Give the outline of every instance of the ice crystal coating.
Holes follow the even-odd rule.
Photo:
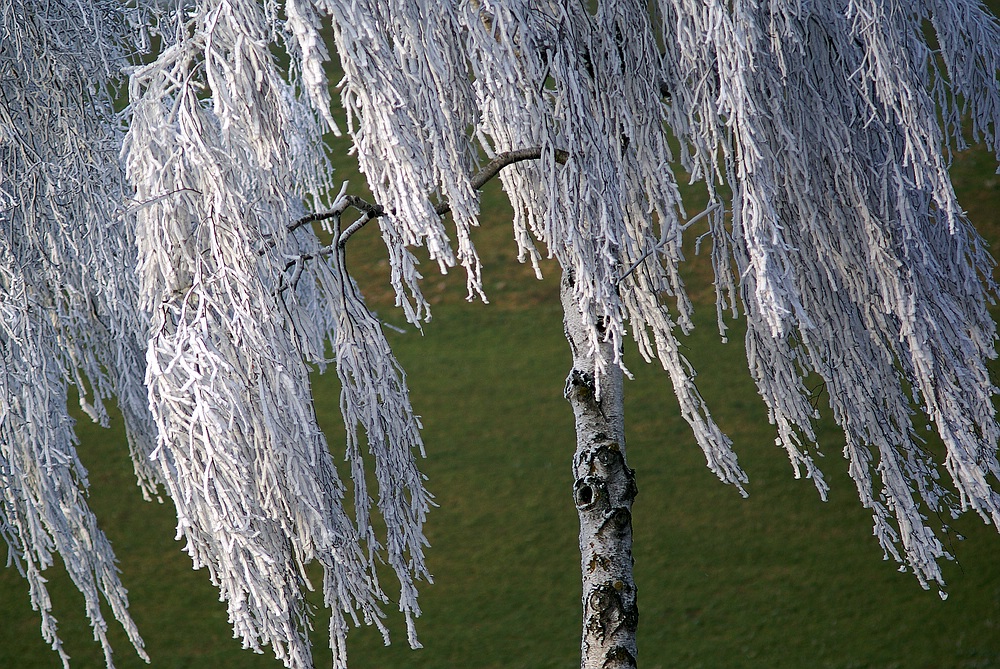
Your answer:
[[[998,431],[987,361],[994,357],[995,327],[988,310],[994,264],[957,202],[947,172],[951,155],[971,141],[987,143],[1000,157],[1000,26],[977,0],[769,0],[659,0],[650,6],[615,1],[215,0],[14,0],[0,10],[0,445],[0,531],[42,617],[42,633],[66,664],[41,572],[62,554],[111,666],[101,595],[143,656],[108,542],[88,509],[67,401],[72,391],[95,421],[107,420],[103,402],[114,395],[124,416],[137,477],[147,497],[165,491],[177,508],[178,530],[196,567],[205,567],[225,598],[235,633],[254,651],[268,645],[288,667],[311,667],[304,567],[320,562],[336,666],[344,667],[348,620],[380,624],[385,596],[374,568],[383,559],[396,574],[413,646],[417,579],[427,578],[422,527],[430,501],[415,461],[423,447],[402,371],[346,269],[340,220],[354,204],[346,192],[336,193],[321,134],[346,127],[378,206],[363,211],[382,228],[398,303],[413,323],[428,315],[412,248],[423,245],[440,268],[464,267],[471,298],[485,298],[473,235],[480,210],[474,177],[481,162],[526,150],[537,158],[506,166],[498,176],[514,207],[513,229],[522,262],[553,256],[567,273],[594,352],[603,341],[619,352],[628,337],[664,368],[711,471],[742,489],[747,477],[697,389],[677,337],[694,326],[681,268],[685,238],[710,239],[720,330],[742,304],[749,368],[795,472],[828,489],[816,462],[812,384],[822,382],[846,439],[844,454],[881,546],[925,585],[944,585],[938,562],[948,554],[929,518],[971,510],[1000,526]],[[345,488],[315,416],[308,372],[332,362],[340,379],[355,509],[344,509]],[[709,206],[702,217],[684,211],[674,173],[678,167],[708,190]],[[939,463],[913,430],[922,413],[932,422],[946,449]],[[371,454],[385,536],[374,530],[363,443]],[[329,208],[334,242],[324,248],[304,216]],[[337,85],[347,123],[334,120],[330,85]],[[326,80],[332,53],[339,57],[343,80]]]

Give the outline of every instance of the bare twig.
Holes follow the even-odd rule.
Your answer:
[[[339,234],[336,243],[339,247],[343,247],[346,243],[347,239],[369,222],[374,219],[383,216],[387,213],[381,205],[377,204],[372,204],[357,196],[347,196],[348,204],[361,211],[363,215]]]
[[[144,201],[138,202],[127,210],[130,215],[146,207],[156,203],[172,195],[184,192],[191,192],[198,195],[202,195],[201,191],[193,188],[184,187],[167,192]]]
[[[303,263],[314,258],[326,256],[343,251],[349,238],[372,220],[394,212],[377,203],[370,203],[360,197],[345,194],[348,185],[345,181],[332,210],[307,215],[295,221],[287,227],[289,234],[308,224],[336,218],[336,232],[332,244],[322,248],[315,254],[302,254],[286,262],[285,271],[295,269],[294,279],[297,280]],[[504,167],[523,161],[541,159],[544,150],[541,146],[501,153],[491,160],[471,179],[472,188],[478,190],[498,174]],[[344,230],[340,231],[340,218],[349,206],[361,212],[362,216]],[[569,160],[569,153],[559,149],[549,149],[557,163],[564,164]],[[442,202],[435,207],[436,214],[441,216],[451,210],[450,203]],[[283,291],[288,285],[284,285],[278,291]]]
[[[470,181],[472,188],[477,191],[498,174],[504,167],[523,161],[541,159],[544,150],[541,146],[503,152],[490,160]],[[353,207],[365,215],[342,232],[339,238],[341,244],[370,221],[393,212],[385,210],[380,204],[372,204],[357,196],[346,196],[347,205]],[[310,214],[299,219],[288,226],[288,231],[292,232],[305,225],[342,215],[343,210],[335,210]],[[565,164],[569,158],[569,153],[559,149],[550,149],[553,153],[555,161],[560,164]],[[451,210],[450,203],[442,202],[435,207],[435,213],[440,216]]]
[[[333,218],[339,218],[350,204],[350,202],[345,194],[349,186],[349,181],[344,181],[338,194],[334,201],[334,208],[328,211],[310,214],[297,220],[286,228],[289,233],[291,233],[305,225]],[[339,228],[339,219],[337,228]]]
[[[310,214],[299,219],[287,227],[288,232],[292,232],[305,225],[330,219],[343,213],[335,210],[329,211]]]

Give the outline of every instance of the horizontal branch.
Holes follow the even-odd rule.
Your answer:
[[[289,233],[310,224],[336,218],[337,222],[336,228],[337,232],[332,244],[322,248],[316,254],[302,254],[286,263],[285,271],[295,269],[295,276],[290,283],[294,284],[298,277],[303,263],[316,257],[326,256],[344,248],[348,239],[372,220],[393,212],[384,208],[381,204],[368,202],[361,197],[343,194],[348,185],[345,181],[332,210],[305,215],[286,227]],[[474,190],[478,190],[498,174],[504,167],[523,161],[541,159],[544,150],[541,146],[501,153],[493,158],[471,179],[470,183]],[[340,232],[340,218],[349,206],[363,213],[359,219]],[[569,153],[559,149],[550,149],[556,163],[565,164],[569,158]],[[440,216],[451,210],[450,203],[444,202],[435,206],[435,213]]]
[[[536,160],[542,157],[544,149],[540,147],[532,147],[524,149],[514,150],[499,154],[486,164],[472,179],[470,183],[474,190],[478,190],[498,174],[505,166],[528,160]],[[565,164],[568,160],[569,156],[568,152],[557,149],[552,149],[555,161],[560,164]],[[438,205],[434,210],[438,215],[442,215],[450,210],[450,204],[445,202]]]
[[[505,167],[523,161],[541,159],[544,149],[540,147],[532,147],[524,149],[514,150],[499,154],[491,160],[471,178],[470,184],[474,190],[479,190]],[[362,212],[365,216],[344,230],[339,238],[342,243],[359,229],[372,220],[393,212],[385,210],[380,204],[372,204],[357,196],[346,196],[346,204]],[[302,226],[336,217],[342,215],[344,209],[334,209],[329,211],[310,214],[299,219],[287,227],[288,232],[293,232]],[[569,152],[559,149],[551,149],[556,163],[565,164],[569,158]],[[451,210],[450,203],[442,202],[435,207],[435,213],[440,216]]]
[[[285,271],[293,270],[293,275],[289,282],[277,289],[281,292],[297,283],[304,263],[315,258],[330,255],[344,249],[349,238],[372,220],[393,212],[384,208],[381,204],[369,202],[360,197],[352,195],[344,195],[348,185],[345,181],[332,209],[303,216],[287,226],[287,231],[291,233],[306,225],[331,219],[337,219],[335,228],[336,234],[331,244],[320,249],[314,253],[302,254],[286,262]],[[541,159],[545,150],[542,146],[502,152],[492,159],[472,177],[470,184],[474,190],[478,190],[499,174],[504,167],[523,161]],[[361,217],[341,232],[340,227],[340,218],[350,206],[362,213]],[[560,164],[565,164],[569,158],[569,152],[559,149],[549,149],[555,161]],[[435,206],[435,213],[441,217],[451,209],[450,204],[445,201]]]
[[[305,225],[329,219],[342,214],[342,211],[333,210],[329,211],[310,214],[299,219],[298,219],[287,227],[287,231],[290,233]]]

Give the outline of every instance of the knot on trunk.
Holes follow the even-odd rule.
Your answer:
[[[612,478],[621,470],[625,468],[625,464],[621,449],[618,443],[609,441],[598,446],[589,452],[590,459],[589,464],[589,468],[591,473],[606,479]]]
[[[582,511],[591,510],[607,504],[608,498],[606,482],[601,478],[593,476],[587,476],[577,480],[574,484],[574,500],[577,508]]]
[[[608,531],[615,531],[621,533],[631,530],[631,513],[629,509],[625,507],[617,507],[610,510],[606,515],[597,533]]]
[[[624,474],[626,479],[625,486],[623,493],[623,500],[630,504],[634,501],[638,493],[635,474],[635,470],[626,466],[624,468]]]
[[[628,597],[630,588],[620,581],[603,583],[593,590],[587,599],[587,626],[590,633],[596,635],[602,642],[621,630],[625,630],[629,635],[634,634],[638,624],[638,609],[634,602],[634,597]],[[633,603],[626,603],[626,599],[631,599]]]
[[[614,646],[606,652],[604,662],[601,669],[618,669],[633,668],[637,667],[637,662],[635,656],[626,648],[622,646]]]
[[[595,392],[596,388],[594,375],[590,372],[573,368],[567,378],[564,390],[564,395],[568,400],[573,401],[574,399],[586,402],[593,402],[595,399]]]

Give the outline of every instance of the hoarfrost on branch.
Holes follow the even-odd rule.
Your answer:
[[[662,363],[712,472],[743,489],[746,477],[700,394],[677,340],[694,326],[680,267],[685,232],[711,237],[719,322],[743,306],[749,368],[794,469],[828,490],[815,461],[814,409],[805,378],[821,378],[846,439],[844,454],[881,546],[925,585],[944,585],[938,561],[949,557],[927,513],[972,511],[1000,526],[994,387],[985,364],[994,354],[992,259],[956,201],[947,171],[952,152],[985,141],[1000,157],[1000,25],[974,0],[839,0],[835,2],[664,0],[652,4],[497,1],[286,0],[13,1],[0,12],[0,530],[42,616],[42,634],[64,658],[42,575],[56,551],[63,556],[111,665],[100,595],[143,655],[110,548],[86,502],[87,481],[66,406],[72,386],[95,421],[107,421],[103,402],[114,396],[124,416],[137,477],[147,497],[167,492],[195,567],[206,567],[227,602],[234,631],[250,649],[268,645],[288,667],[310,666],[305,565],[320,562],[336,666],[344,666],[348,620],[380,624],[384,595],[374,565],[385,559],[402,584],[399,605],[410,622],[419,612],[414,581],[425,577],[422,525],[431,500],[415,462],[423,447],[403,373],[345,267],[343,243],[323,248],[304,216],[329,209],[336,236],[351,200],[334,186],[321,134],[340,130],[332,112],[323,25],[330,25],[344,75],[338,86],[358,160],[380,208],[377,216],[399,305],[414,324],[429,315],[412,247],[423,246],[442,271],[457,265],[466,271],[469,297],[485,299],[473,232],[479,217],[477,171],[482,163],[531,148],[537,159],[508,164],[498,176],[514,208],[514,234],[523,263],[553,256],[568,274],[593,350],[632,338],[645,358]],[[307,372],[333,362],[340,377],[355,509],[343,509],[345,491],[316,418]],[[687,223],[674,173],[677,165],[708,189],[710,210],[697,230]],[[946,446],[938,464],[913,431],[914,412],[926,413]],[[373,529],[362,442],[373,460],[384,539]]]

